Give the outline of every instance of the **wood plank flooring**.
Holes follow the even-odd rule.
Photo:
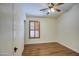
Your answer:
[[[79,53],[77,53],[74,51],[68,48],[61,45],[61,44],[54,42],[56,43],[51,43],[37,44],[31,44],[25,45],[24,50],[22,55],[25,56],[79,56]]]

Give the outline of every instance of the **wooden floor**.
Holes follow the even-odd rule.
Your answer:
[[[46,43],[42,44],[35,44],[25,45],[24,50],[22,55],[25,56],[79,56],[79,54],[75,52],[70,49],[63,46],[58,43]]]

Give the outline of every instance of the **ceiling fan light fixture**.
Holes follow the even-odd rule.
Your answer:
[[[50,13],[51,11],[49,8],[48,12]]]
[[[54,12],[55,12],[54,8],[51,8],[51,11]]]

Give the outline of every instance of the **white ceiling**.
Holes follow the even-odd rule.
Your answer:
[[[46,15],[46,12],[39,11],[41,10],[39,9],[47,8],[47,3],[27,3],[22,5],[24,5],[24,10],[26,14],[26,15],[37,16],[42,16],[55,17],[59,16],[60,14],[66,12],[71,9],[73,5],[76,5],[73,3],[66,3],[62,5],[59,6],[59,10],[60,8],[61,12],[52,12],[48,15]]]
[[[76,5],[73,3],[66,3],[60,6],[59,5],[59,9],[61,9],[61,12],[52,12],[48,15],[46,15],[46,12],[39,11],[41,10],[39,9],[47,8],[47,3],[22,3],[23,11],[27,14],[25,15],[36,16],[42,16],[55,17],[59,16],[60,14],[66,12],[71,9],[73,5]],[[9,5],[11,4],[5,4],[7,5],[2,4],[0,4],[0,8],[0,10],[1,10],[4,11],[5,11],[5,9],[3,10],[3,6],[2,8],[1,6],[4,5],[4,7],[8,6]],[[8,9],[10,8],[6,8]],[[8,11],[9,10],[7,10],[7,11]]]

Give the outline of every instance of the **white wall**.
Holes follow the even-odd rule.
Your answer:
[[[57,25],[56,21],[58,21],[54,18],[50,18],[40,17],[27,17],[26,20],[26,35],[25,44],[29,44],[42,43],[55,42],[56,42],[56,31],[57,33],[56,28],[56,23]],[[40,38],[38,39],[29,39],[29,20],[36,20],[40,21]]]
[[[13,50],[12,43],[12,33],[13,35],[12,30],[12,22],[13,24],[12,19],[12,4],[0,4],[0,55],[12,55]]]
[[[58,36],[59,34],[58,38],[58,42],[63,45],[68,47],[73,50],[77,52],[79,52],[79,5],[75,5],[72,9],[65,13],[61,16],[58,18]]]

